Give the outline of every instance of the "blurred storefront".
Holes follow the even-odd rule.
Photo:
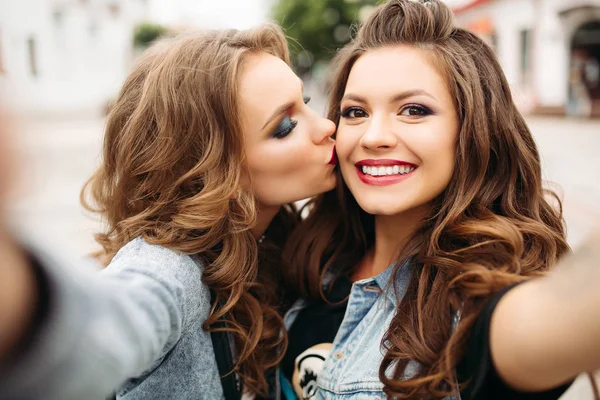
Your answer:
[[[2,0],[0,4],[0,82],[2,86],[2,98],[19,113],[32,114],[79,113],[99,110],[118,90],[130,66],[132,53],[132,33],[134,25],[144,19],[148,0]]]
[[[513,91],[515,99],[524,112],[559,114],[582,117],[600,117],[600,0],[473,0],[464,2],[454,8],[457,24],[478,34],[494,48],[499,58]]]

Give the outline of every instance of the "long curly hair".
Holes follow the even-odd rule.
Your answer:
[[[334,62],[328,115],[333,120],[339,123],[339,107],[350,71],[355,61],[371,49],[402,45],[421,49],[446,80],[450,92],[454,100],[460,123],[456,149],[455,173],[445,191],[434,201],[432,213],[412,235],[396,264],[394,275],[405,260],[411,260],[414,268],[410,284],[382,341],[384,356],[379,373],[386,394],[391,398],[440,398],[456,392],[456,366],[465,353],[466,340],[475,320],[489,296],[512,283],[542,274],[554,265],[559,257],[568,251],[561,202],[554,193],[543,188],[539,153],[527,125],[513,103],[509,86],[492,50],[474,34],[454,26],[452,13],[441,0],[418,1],[392,0],[375,10],[359,30],[355,39],[339,52]],[[349,275],[375,242],[374,217],[361,209],[339,175],[338,187],[314,200],[310,217],[291,237],[283,253],[291,264],[285,275],[288,288],[296,290],[296,294],[311,299],[324,298],[321,282],[326,272]],[[422,367],[414,377],[403,379],[404,369],[410,360],[417,360]],[[462,318],[453,330],[452,319],[458,312]]]
[[[204,328],[210,330],[222,329],[229,332],[235,340],[238,356],[235,370],[241,375],[245,388],[259,395],[268,393],[265,371],[278,363],[287,343],[276,294],[270,288],[279,286],[279,269],[272,263],[278,258],[259,254],[256,241],[248,230],[257,219],[257,205],[252,193],[241,190],[241,178],[246,174],[238,96],[239,76],[250,53],[267,52],[289,63],[287,42],[280,28],[271,23],[251,30],[225,30],[186,34],[157,43],[144,54],[128,77],[108,117],[101,165],[82,190],[81,201],[85,208],[101,215],[107,227],[106,232],[95,235],[103,250],[96,255],[107,265],[117,251],[133,238],[140,237],[151,243],[200,258],[205,265],[203,281],[215,296],[213,307]],[[284,206],[269,229],[275,232],[280,244],[298,219],[292,206]],[[269,267],[259,272],[258,257],[271,259]],[[226,319],[226,328],[212,327],[218,319]]]

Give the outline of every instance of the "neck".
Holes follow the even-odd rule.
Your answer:
[[[354,276],[354,280],[374,277],[384,271],[402,255],[400,253],[415,232],[429,213],[429,207],[422,207],[424,208],[413,209],[400,214],[390,215],[377,215],[375,218],[375,246],[366,254]]]
[[[266,206],[259,203],[258,210],[257,221],[255,225],[251,228],[251,232],[255,239],[259,239],[265,232],[280,209],[280,206]]]

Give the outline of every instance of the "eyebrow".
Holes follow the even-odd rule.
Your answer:
[[[262,130],[264,130],[267,126],[268,125],[279,116],[283,114],[288,112],[294,106],[295,102],[296,101],[291,101],[289,102],[284,104],[278,107],[268,119],[261,129]],[[301,90],[302,94],[304,91],[304,84],[302,80],[300,80]]]
[[[396,95],[391,99],[390,103],[398,102],[406,99],[411,97],[420,96],[418,95],[429,97],[437,101],[436,97],[423,90],[416,89],[414,90],[410,90],[402,92]],[[363,97],[355,94],[349,93],[342,98],[342,101],[347,100],[351,100],[362,103],[368,103]]]

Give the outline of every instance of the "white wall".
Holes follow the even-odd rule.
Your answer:
[[[271,0],[229,0],[225,1],[203,0],[0,0],[0,40],[3,62],[6,72],[0,75],[0,82],[4,87],[3,92],[17,112],[30,113],[69,113],[97,111],[118,92],[132,61],[132,31],[135,24],[143,20],[148,20],[176,27],[189,26],[204,28],[221,28],[226,27],[245,28],[256,25],[268,19],[267,14]],[[38,77],[31,76],[26,42],[29,35],[36,38]],[[114,3],[119,4],[121,9],[117,17],[111,16],[107,6]],[[55,21],[54,9],[63,9],[61,21]]]
[[[596,13],[582,12],[570,14],[568,18],[560,18],[560,12],[564,9],[580,5],[600,6],[600,0],[497,0],[490,3],[467,11],[456,16],[459,24],[468,25],[469,21],[484,17],[491,18],[496,28],[498,39],[498,57],[513,91],[516,102],[525,105],[534,105],[548,107],[559,107],[566,105],[568,90],[568,71],[570,52],[570,40],[575,30],[584,23],[595,19],[600,21],[600,12]],[[533,37],[531,87],[522,86],[520,72],[521,54],[519,32],[524,29],[533,29],[535,33]]]
[[[84,2],[53,3],[47,0],[21,0],[9,2],[4,1],[0,15],[0,36],[3,52],[2,56],[5,72],[2,78],[8,103],[19,113],[69,113],[97,111],[117,92],[131,63],[132,29],[142,14],[144,4],[139,0],[120,1],[121,8],[116,16],[111,13],[104,0],[91,0]],[[31,76],[27,40],[30,36],[36,39],[37,76]],[[60,10],[60,18],[54,13]]]
[[[274,0],[173,0],[149,0],[149,14],[151,19],[163,24],[178,26],[194,26],[202,28],[230,28],[245,29],[264,22],[267,18],[268,11]]]
[[[470,23],[482,18],[489,18],[492,22],[495,29],[497,44],[496,52],[505,75],[513,93],[514,100],[521,109],[530,109],[535,103],[535,97],[531,85],[522,85],[520,31],[527,29],[532,29],[535,10],[533,0],[497,0],[472,9],[457,15],[457,21],[460,25],[468,27]]]
[[[561,25],[557,9],[555,3],[566,3],[562,0],[539,0],[539,6],[533,18],[532,23],[537,24],[533,58],[533,81],[536,92],[538,105],[549,107],[563,106],[567,99],[567,76],[568,56],[565,45],[566,38]]]

